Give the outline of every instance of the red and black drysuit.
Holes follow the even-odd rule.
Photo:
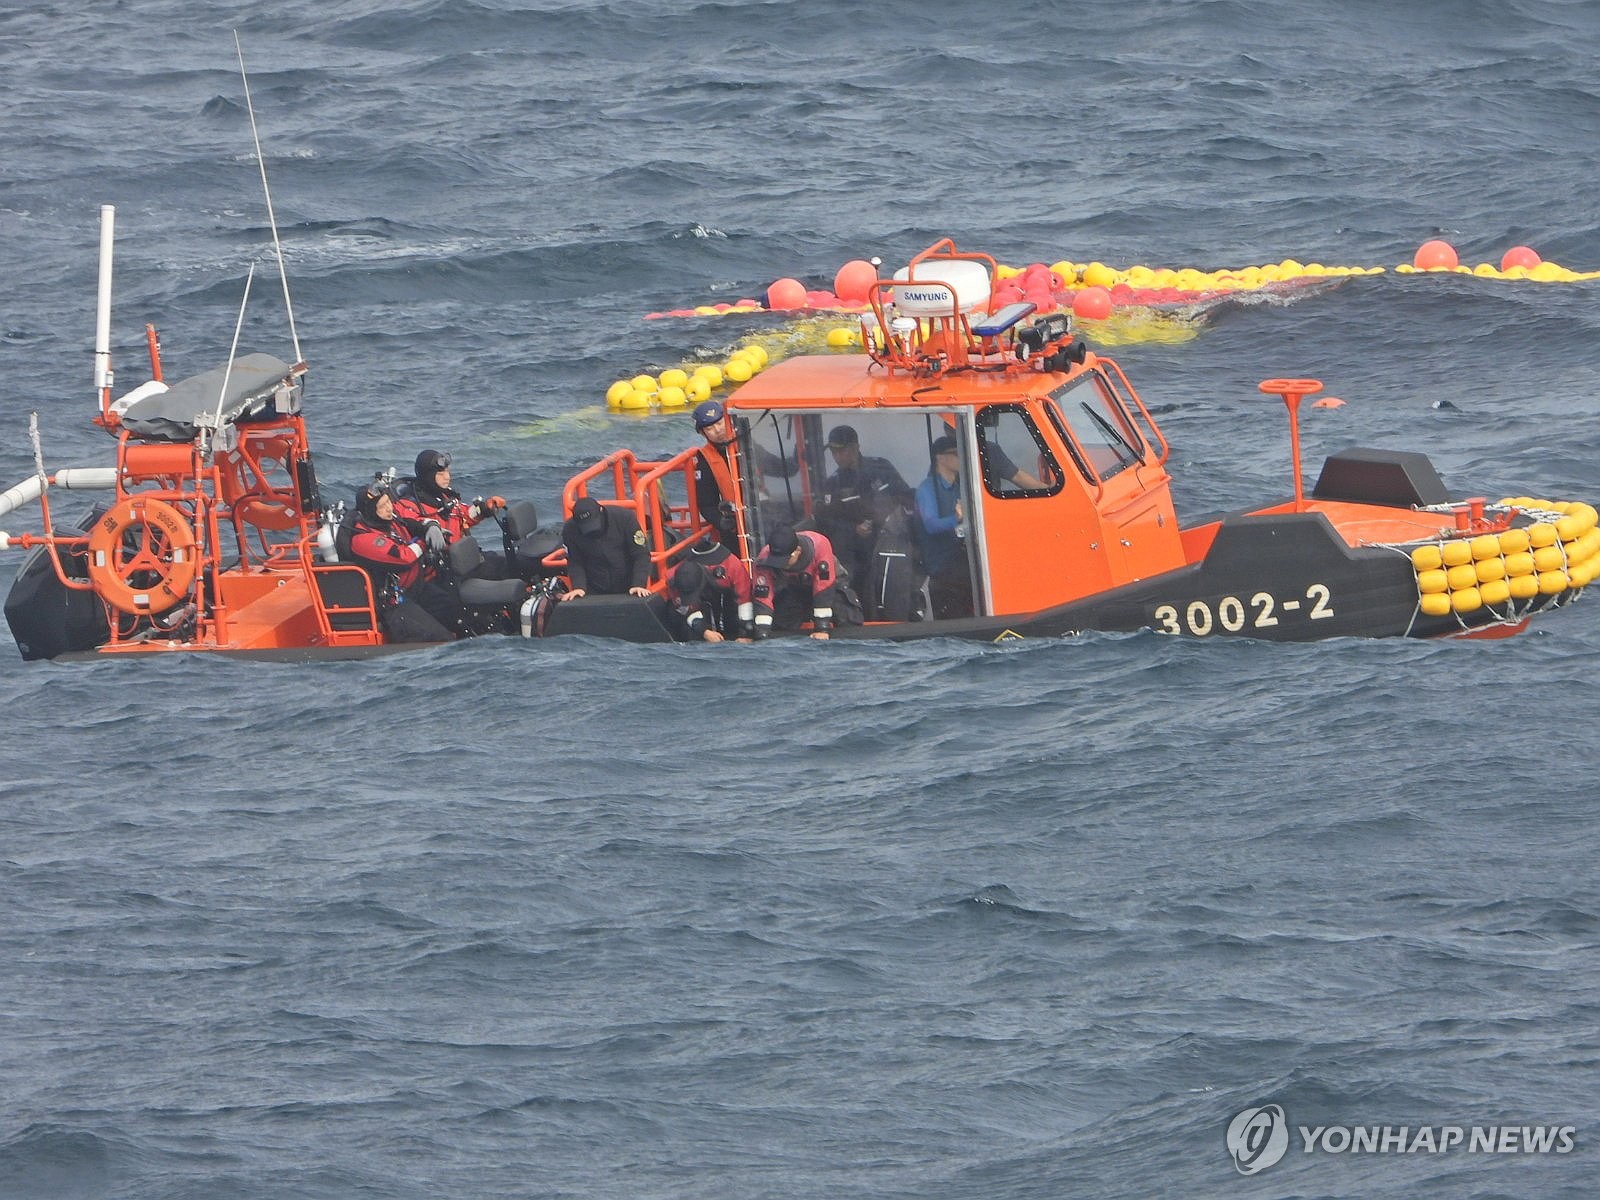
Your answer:
[[[782,625],[798,627],[809,615],[815,632],[830,632],[834,627],[838,565],[831,545],[825,536],[811,531],[796,531],[801,556],[792,567],[758,565],[754,572],[752,595],[757,639],[770,636],[779,610],[783,613]],[[768,559],[771,553],[770,547],[764,547],[757,561]]]
[[[393,500],[397,518],[418,521],[436,521],[443,530],[449,543],[453,545],[467,535],[468,531],[484,520],[492,512],[505,506],[505,501],[497,497],[467,503],[454,489],[442,489],[431,486],[421,475],[413,481],[410,493]],[[470,575],[475,578],[499,580],[510,576],[504,554],[485,551],[483,561]]]
[[[455,636],[446,622],[450,617],[451,609],[448,593],[434,581],[432,564],[427,561],[423,532],[419,525],[397,516],[393,521],[383,522],[380,518],[357,515],[350,540],[350,555],[372,576],[380,610],[380,621],[387,639],[398,642],[449,641]]]
[[[704,572],[704,583],[692,592],[680,592],[675,575],[668,592],[669,599],[695,639],[702,641],[707,630],[714,630],[725,638],[752,638],[755,634],[752,579],[743,562],[719,542],[702,548],[703,544],[695,546],[685,561],[698,564]]]

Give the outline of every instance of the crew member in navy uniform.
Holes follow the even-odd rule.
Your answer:
[[[753,584],[756,638],[768,638],[775,627],[797,627],[810,617],[813,638],[826,641],[836,625],[836,605],[840,603],[839,573],[833,550],[826,536],[781,525],[773,529],[756,562]]]
[[[447,623],[450,619],[448,594],[434,581],[432,561],[447,548],[447,535],[437,522],[416,522],[396,516],[393,490],[387,483],[375,482],[362,487],[356,494],[356,513],[349,542],[350,554],[372,576],[382,630],[391,642],[443,642],[456,637]]]
[[[574,502],[571,518],[563,525],[562,538],[568,556],[568,574],[572,587],[563,598],[570,600],[578,599],[590,593],[648,595],[647,583],[651,568],[646,536],[632,512],[622,507],[601,505],[595,498],[584,496]]]
[[[915,498],[916,510],[924,535],[922,544],[924,567],[927,573],[933,619],[943,619],[972,615],[974,607],[969,563],[964,538],[964,514],[959,474],[960,458],[955,438],[942,435],[931,444],[932,464],[928,475],[918,487]]]
[[[910,509],[913,491],[893,465],[886,458],[863,456],[857,431],[847,424],[831,429],[826,443],[837,468],[823,483],[818,514],[820,531],[828,538],[849,579],[859,587],[867,582],[878,533],[892,513]]]
[[[696,543],[674,572],[669,584],[669,599],[694,638],[710,642],[719,642],[731,638],[745,643],[755,637],[751,578],[742,561],[721,544],[708,536]]]

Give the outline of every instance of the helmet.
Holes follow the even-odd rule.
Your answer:
[[[725,406],[719,400],[706,400],[699,404],[693,411],[694,426],[698,430],[702,430],[719,422],[723,419],[726,413]]]

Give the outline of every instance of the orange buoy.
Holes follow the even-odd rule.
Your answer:
[[[807,291],[804,285],[797,280],[786,277],[774,281],[767,290],[767,307],[775,311],[786,311],[805,307],[807,302]]]
[[[1102,320],[1110,316],[1112,309],[1110,294],[1105,287],[1093,286],[1077,291],[1072,302],[1073,315],[1090,320]]]
[[[871,288],[877,278],[877,269],[872,263],[865,260],[856,259],[847,262],[840,267],[834,279],[834,292],[841,301],[856,303],[866,302]]]
[[[1413,262],[1415,267],[1421,270],[1452,269],[1457,266],[1459,261],[1456,250],[1447,242],[1436,239],[1423,243],[1415,253]]]
[[[1539,266],[1543,260],[1537,252],[1526,246],[1519,245],[1511,248],[1503,255],[1500,264],[1500,270],[1507,271],[1514,267],[1529,269]]]

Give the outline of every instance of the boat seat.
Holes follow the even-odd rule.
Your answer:
[[[473,573],[485,563],[485,556],[477,541],[468,534],[450,545],[448,556],[448,564],[458,599],[463,606],[470,608],[499,608],[519,603],[526,593],[526,586],[520,578],[500,579],[485,579],[473,577]]]
[[[505,534],[513,545],[538,529],[538,519],[536,507],[530,501],[517,501],[507,505],[503,518]]]

